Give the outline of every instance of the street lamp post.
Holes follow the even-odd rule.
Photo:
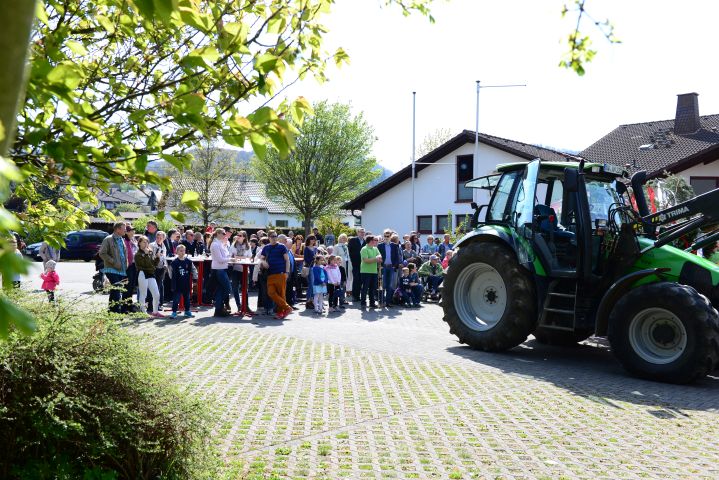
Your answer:
[[[512,84],[490,85],[480,86],[480,80],[476,80],[476,106],[475,129],[475,141],[473,159],[473,172],[476,177],[479,170],[479,100],[480,88],[496,88],[519,87],[525,87],[527,84]],[[474,189],[473,194],[473,200],[478,202],[478,189]]]

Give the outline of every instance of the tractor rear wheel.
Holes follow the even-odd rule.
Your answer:
[[[587,330],[578,330],[573,332],[562,330],[554,330],[540,327],[532,333],[538,343],[549,345],[564,346],[572,346],[590,337],[593,333],[593,331]]]
[[[689,383],[711,372],[718,363],[719,335],[719,315],[707,298],[692,287],[670,282],[660,282],[635,288],[621,298],[614,307],[610,315],[608,336],[613,353],[627,370],[638,377],[672,383]]]
[[[444,311],[444,320],[449,324],[450,332],[458,337],[461,342],[485,351],[500,351],[509,349],[522,343],[534,329],[536,324],[536,308],[535,293],[530,275],[520,266],[512,252],[507,248],[499,244],[478,242],[461,248],[452,260],[449,270],[445,277],[442,302]]]

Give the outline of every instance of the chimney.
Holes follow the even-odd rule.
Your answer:
[[[690,134],[696,132],[701,128],[699,115],[698,100],[698,93],[687,93],[678,95],[674,129],[674,134]]]

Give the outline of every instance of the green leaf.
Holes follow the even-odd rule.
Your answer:
[[[181,212],[175,211],[171,211],[170,214],[172,218],[181,223],[185,223],[185,215]]]
[[[98,15],[95,17],[100,25],[110,34],[114,34],[116,29],[114,23],[107,17],[102,15]]]
[[[250,140],[253,150],[259,159],[262,160],[265,158],[267,152],[266,139],[263,135],[253,131],[250,135]]]
[[[12,230],[17,230],[20,228],[20,224],[17,218],[10,212],[4,208],[0,206],[0,229],[7,231]]]
[[[43,4],[43,2],[37,2],[36,5],[36,11],[35,13],[38,20],[44,24],[47,25],[49,24],[49,21],[46,10]]]
[[[178,170],[181,171],[185,168],[185,164],[182,159],[172,154],[162,154],[161,157],[164,160],[169,163],[173,166]]]
[[[172,14],[178,7],[178,0],[154,0],[154,6],[155,12],[160,19],[167,23],[168,23]]]
[[[163,139],[161,133],[158,131],[152,131],[148,137],[146,144],[147,148],[151,149],[156,148],[160,148],[163,144]]]
[[[349,64],[350,62],[350,58],[348,54],[346,53],[344,49],[340,48],[338,48],[334,55],[335,62],[338,67],[342,65],[343,64]]]
[[[275,69],[276,65],[278,61],[278,57],[274,55],[268,53],[264,53],[255,58],[255,69],[262,74],[265,74]]]
[[[11,181],[20,182],[23,180],[23,176],[20,171],[17,167],[12,160],[6,158],[0,155],[0,176],[5,178]]]
[[[268,23],[267,33],[276,34],[283,30],[286,26],[287,21],[286,17],[278,15],[270,19]]]
[[[189,190],[184,191],[181,199],[181,203],[191,209],[198,212],[201,208],[201,204],[199,199],[199,195],[197,192]]]
[[[249,116],[250,120],[253,124],[264,125],[272,122],[278,119],[276,112],[270,107],[261,107],[255,112]]]
[[[86,118],[82,118],[77,121],[80,129],[92,135],[96,136],[100,133],[101,125]]]
[[[65,43],[68,48],[77,55],[84,56],[88,54],[87,50],[82,43],[74,40],[67,40]]]
[[[292,117],[301,125],[304,118],[305,114],[312,114],[313,110],[309,102],[305,97],[299,97],[292,103],[291,107]]]
[[[185,111],[189,113],[195,114],[199,114],[204,110],[205,106],[205,101],[203,97],[199,94],[189,94],[191,95],[184,96],[183,99],[185,107]]]
[[[14,325],[22,332],[28,334],[34,332],[36,328],[36,323],[32,316],[27,312],[17,307],[8,299],[4,297],[0,297],[0,337],[5,339],[8,337],[9,329],[9,325]]]
[[[83,79],[83,75],[80,69],[76,65],[68,64],[59,64],[52,69],[47,75],[47,79],[50,83],[57,84],[61,84],[72,90],[76,89],[79,86]]]
[[[105,219],[109,221],[115,221],[116,217],[111,211],[104,208],[103,208],[98,211],[98,217],[101,218]]]

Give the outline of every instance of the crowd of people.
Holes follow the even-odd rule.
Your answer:
[[[340,312],[351,303],[364,308],[390,307],[395,305],[416,308],[425,300],[438,300],[443,277],[453,253],[449,234],[442,241],[429,235],[424,244],[416,232],[403,235],[388,229],[376,236],[359,227],[353,237],[325,232],[323,236],[316,227],[308,237],[290,231],[286,234],[270,230],[251,234],[228,226],[221,228],[212,223],[199,231],[177,227],[166,232],[159,230],[157,222],[149,221],[143,233],[136,232],[131,224],[120,222],[114,224],[112,233],[103,240],[97,256],[96,267],[109,285],[109,310],[117,313],[140,312],[163,318],[162,307],[167,302],[172,304],[172,318],[182,313],[187,317],[193,316],[190,309],[193,281],[197,281],[199,273],[195,265],[198,256],[204,256],[210,267],[204,269],[204,297],[213,298],[214,316],[221,317],[251,311],[283,319],[304,303],[305,308],[320,315],[326,312]],[[55,269],[60,252],[44,244],[40,252],[44,264],[43,285],[52,301],[60,280]],[[251,264],[246,289],[257,291],[257,305],[254,310],[242,304],[242,266],[237,259],[245,259]],[[235,302],[236,312],[232,313],[231,300]]]

